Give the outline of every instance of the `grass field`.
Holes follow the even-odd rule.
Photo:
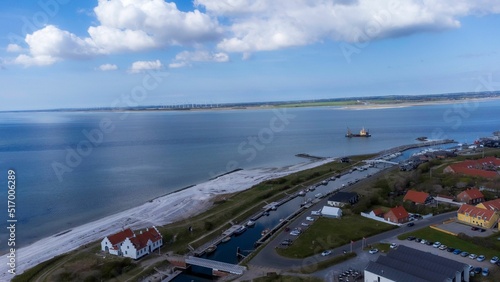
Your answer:
[[[395,226],[368,219],[358,215],[345,215],[342,219],[320,218],[316,221],[296,239],[292,246],[285,249],[278,249],[278,253],[283,256],[294,258],[304,258],[321,252],[325,250],[335,248],[347,244],[353,240],[355,241],[396,228]]]

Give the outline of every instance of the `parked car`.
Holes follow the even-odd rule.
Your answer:
[[[419,242],[422,244],[426,244],[427,242],[427,240],[423,239]]]
[[[459,249],[455,249],[453,252],[453,254],[457,255],[461,253],[462,251]]]
[[[480,262],[481,262],[485,260],[485,256],[484,255],[480,255],[475,259]]]
[[[471,227],[472,232],[473,231],[476,231],[480,228],[475,227]]]
[[[495,264],[499,261],[499,258],[496,256],[494,256],[490,261],[490,263]]]
[[[469,253],[465,251],[464,250],[461,254],[460,252],[460,256],[465,257],[469,256]]]
[[[448,252],[453,252],[456,250],[452,247],[449,247],[445,250]]]
[[[375,248],[370,250],[369,251],[370,254],[375,254],[379,252],[379,250]]]
[[[415,223],[413,222],[411,222],[407,224],[407,227],[411,227],[415,225]]]
[[[447,246],[442,244],[439,246],[439,250],[446,250],[447,248]]]
[[[306,216],[306,220],[309,221],[314,221],[314,218],[308,216],[307,218]]]
[[[483,268],[482,271],[482,276],[488,276],[489,274],[489,269],[487,268]]]
[[[331,254],[332,252],[330,250],[326,250],[322,252],[321,255],[323,256],[327,256]]]
[[[309,224],[304,222],[302,223],[301,224],[301,225],[306,227],[310,225]]]
[[[406,240],[411,241],[413,241],[417,238],[413,236],[410,236],[406,238],[408,239]]]
[[[441,243],[439,242],[435,242],[432,246],[435,248],[439,248],[441,245]]]
[[[474,269],[474,273],[477,274],[481,273],[482,272],[482,268],[480,267],[475,267]]]
[[[421,238],[415,238],[415,241],[420,243],[422,240]]]
[[[476,259],[477,257],[477,255],[475,254],[470,254],[469,257],[471,259]]]
[[[391,249],[393,249],[397,248],[398,245],[395,243],[391,243],[390,246]]]

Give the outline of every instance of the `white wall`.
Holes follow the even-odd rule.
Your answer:
[[[367,282],[377,282],[379,281],[378,278],[380,277],[380,282],[396,282],[392,280],[391,280],[379,275],[377,275],[373,273],[369,272],[365,270],[364,273],[364,281]]]

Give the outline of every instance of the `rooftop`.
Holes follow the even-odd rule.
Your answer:
[[[459,262],[421,251],[401,245],[396,249],[391,250],[386,256],[381,256],[375,261],[369,263],[365,270],[379,275],[394,281],[417,282],[429,281],[433,282],[453,280],[458,272],[463,272],[467,265]]]
[[[408,190],[406,194],[403,199],[403,201],[411,201],[415,203],[424,204],[429,196],[429,194],[424,192],[412,190]]]

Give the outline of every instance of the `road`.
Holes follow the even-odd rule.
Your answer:
[[[316,263],[329,258],[330,257],[324,257],[319,254],[303,259],[295,259],[283,257],[277,254],[274,248],[289,235],[287,233],[283,233],[276,237],[249,262],[249,265],[264,266],[271,268],[286,270],[294,268],[306,268],[311,264]],[[429,218],[420,220],[412,227],[403,226],[365,239],[365,242],[359,241],[352,243],[352,251],[357,253],[358,257],[354,260],[360,260],[361,263],[356,263],[357,269],[364,269],[369,260],[375,260],[378,255],[370,255],[365,251],[362,250],[363,244],[364,246],[381,242],[388,242],[401,234],[429,226],[436,223],[442,222],[454,216],[454,212],[439,215]],[[351,250],[351,243],[332,250],[332,255],[334,256],[342,254],[344,250],[349,251]],[[353,262],[345,262],[336,266],[341,270],[346,269],[346,263],[352,267]]]

